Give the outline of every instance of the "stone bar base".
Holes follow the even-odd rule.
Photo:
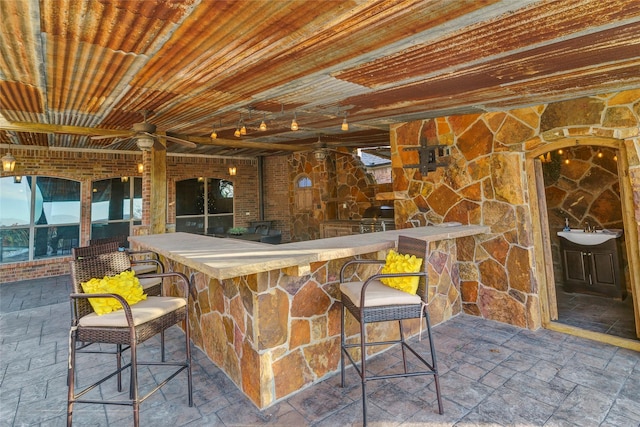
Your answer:
[[[318,240],[315,249],[310,249],[311,242],[271,245],[202,236],[185,236],[183,232],[164,236],[173,247],[171,252],[153,240],[159,240],[155,235],[129,238],[133,242],[157,251],[167,269],[181,272],[192,278],[196,291],[189,308],[192,339],[260,409],[264,408],[334,373],[339,369],[340,351],[340,318],[339,271],[344,263],[354,258],[384,259],[388,249],[394,247],[399,231],[357,236],[356,247],[352,236]],[[441,323],[462,311],[455,235],[447,230],[442,241],[431,236],[428,264],[429,278],[430,314],[433,324]],[[370,339],[383,340],[398,337],[397,322],[374,324],[368,331]],[[348,314],[346,325],[348,340],[359,340],[357,322]],[[355,276],[362,279],[375,273],[374,266],[362,266]],[[409,334],[416,334],[420,328],[418,320],[404,322]],[[462,234],[468,236],[484,232],[483,227]],[[384,351],[384,348],[371,348],[371,352]],[[246,257],[247,262],[240,262],[240,257]],[[406,235],[419,233],[414,229]]]
[[[189,277],[192,273],[198,296],[190,306],[191,335],[195,344],[202,349],[259,408],[264,408],[334,373],[339,369],[340,351],[340,334],[339,269],[349,258],[311,263],[310,273],[302,276],[290,276],[286,268],[220,280],[171,260],[161,259],[171,270],[185,273]],[[434,325],[461,312],[461,300],[455,272],[455,240],[430,243],[432,250],[429,262],[430,300],[429,312]],[[398,337],[397,323],[384,322],[371,327],[368,332],[371,339],[382,340]],[[348,313],[346,323],[347,333],[352,341],[359,341],[359,325]],[[419,331],[419,321],[404,321],[407,332],[412,335]],[[380,251],[358,257],[383,259],[386,252]],[[364,279],[375,272],[370,266],[357,273]],[[371,348],[371,353],[382,352],[385,348]]]

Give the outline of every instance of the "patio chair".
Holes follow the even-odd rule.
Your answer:
[[[345,355],[362,379],[363,423],[367,424],[367,402],[366,385],[367,381],[403,377],[409,377],[425,375],[434,377],[439,413],[443,415],[443,410],[434,344],[430,326],[428,307],[428,275],[427,270],[428,242],[404,236],[398,236],[397,253],[413,255],[423,260],[419,271],[407,273],[383,273],[375,274],[363,281],[346,282],[345,275],[349,268],[365,264],[385,264],[385,260],[353,260],[344,264],[340,272],[340,285],[342,306],[341,325],[341,387],[345,385]],[[401,372],[375,375],[367,371],[367,363],[366,356],[368,347],[397,344],[401,344],[403,366]],[[424,357],[406,341],[404,334],[402,319],[419,319],[422,324],[422,316],[426,322],[426,330],[430,351],[430,361]],[[397,321],[399,326],[399,339],[393,340],[368,342],[366,334],[368,323]],[[384,285],[381,281],[391,278],[409,278],[418,277],[417,291],[416,295]],[[347,310],[360,324],[360,342],[347,343],[345,329],[345,319]],[[407,349],[411,352],[425,369],[417,371],[408,369],[406,354]],[[360,358],[359,366],[350,353],[348,349],[359,349]]]
[[[110,243],[117,243],[117,248],[124,251],[129,255],[132,262],[132,269],[138,275],[149,273],[164,273],[164,266],[159,260],[157,253],[149,250],[132,250],[128,248],[128,241],[126,235],[118,235],[105,238],[91,239],[88,247]],[[140,256],[145,256],[145,259],[139,259]]]
[[[139,426],[139,407],[142,402],[185,369],[187,371],[188,405],[193,406],[190,338],[188,312],[188,303],[191,290],[190,282],[184,274],[175,272],[154,275],[163,278],[173,278],[182,285],[183,297],[159,296],[150,296],[134,305],[130,305],[121,295],[111,293],[91,294],[84,293],[82,283],[91,279],[115,275],[123,271],[122,266],[129,264],[129,257],[125,252],[116,251],[70,261],[73,292],[70,296],[71,304],[71,326],[69,343],[67,426],[71,426],[74,403],[128,405],[133,407],[133,426]],[[116,344],[118,349],[116,369],[92,384],[76,391],[76,370],[77,342]],[[161,361],[139,361],[137,345],[158,334],[163,334],[166,329],[182,321],[185,335],[185,361],[165,361],[164,346],[162,344]],[[122,392],[121,373],[130,368],[130,377],[128,399],[118,400],[88,399],[83,396],[113,377],[117,376],[117,390]],[[138,365],[148,365],[172,367],[169,376],[152,390],[141,396],[138,387]],[[121,309],[97,316],[89,298],[105,298],[118,300],[123,305]],[[122,366],[122,350],[130,349],[130,362]],[[100,396],[104,395],[101,391],[97,391]]]

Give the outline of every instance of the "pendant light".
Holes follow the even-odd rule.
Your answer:
[[[293,131],[297,131],[299,129],[298,124],[296,118],[296,114],[294,111],[294,117],[291,123],[291,130]]]
[[[266,115],[265,116],[264,114],[263,119],[259,127],[260,132],[261,131],[265,131],[267,130],[267,126],[265,121]]]
[[[349,129],[349,125],[347,121],[347,114],[345,111],[344,116],[344,118],[341,126],[341,130],[344,131],[348,131]]]

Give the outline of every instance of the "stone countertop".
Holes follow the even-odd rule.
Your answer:
[[[429,241],[437,241],[487,233],[490,227],[476,226],[454,225],[456,226],[431,226],[336,237],[275,245],[228,238],[219,238],[180,232],[142,236],[132,236],[128,239],[137,246],[154,251],[170,259],[205,273],[213,278],[225,279],[278,269],[296,267],[301,275],[309,271],[311,262],[326,261],[385,250],[394,247],[399,235],[404,235]]]

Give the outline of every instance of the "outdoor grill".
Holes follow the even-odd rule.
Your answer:
[[[367,233],[390,230],[395,230],[394,208],[391,206],[371,206],[364,211],[360,226],[360,233]]]

